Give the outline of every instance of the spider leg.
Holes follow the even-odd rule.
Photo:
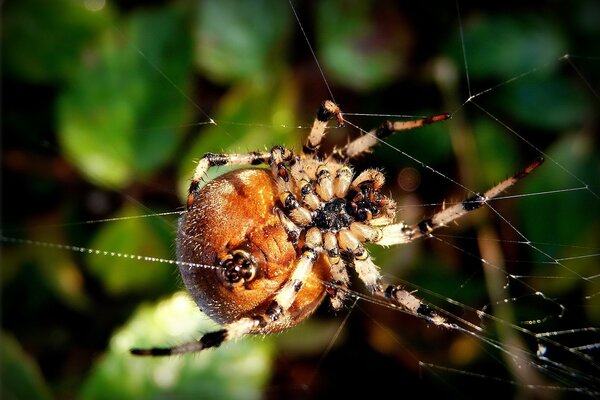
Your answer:
[[[533,171],[543,163],[543,158],[539,158],[517,173],[501,182],[487,191],[483,194],[476,194],[460,203],[453,205],[438,212],[431,217],[411,226],[401,223],[389,225],[382,228],[382,237],[374,243],[384,246],[406,243],[410,242],[417,238],[429,235],[432,231],[453,221],[461,217],[466,214],[479,208],[490,200],[509,188],[521,179]]]
[[[322,245],[322,236],[320,230],[316,228],[312,228],[307,231],[303,252],[297,260],[289,280],[278,291],[274,299],[263,314],[258,314],[251,317],[245,317],[226,325],[222,329],[204,334],[198,341],[191,342],[176,346],[164,348],[153,348],[143,349],[135,348],[130,350],[131,354],[143,356],[163,356],[201,351],[208,348],[220,346],[223,342],[235,339],[250,333],[260,333],[269,332],[269,326],[288,317],[287,312],[294,302],[305,281],[311,272],[314,264],[318,258],[319,250]]]
[[[449,119],[450,115],[446,113],[409,121],[399,121],[393,122],[387,121],[378,128],[370,131],[350,142],[342,148],[334,151],[329,157],[338,162],[344,162],[359,155],[368,151],[380,141],[396,132],[408,130],[420,127]]]
[[[243,318],[226,326],[226,328],[204,334],[198,341],[190,342],[175,346],[162,348],[158,347],[148,348],[143,349],[139,348],[133,348],[129,350],[131,354],[139,356],[164,356],[194,352],[197,352],[208,348],[220,346],[224,341],[234,339],[241,336],[246,333],[250,332],[260,325],[260,321],[249,318]]]
[[[269,152],[251,152],[244,154],[222,154],[206,153],[199,161],[197,165],[188,190],[187,206],[188,210],[194,203],[194,200],[200,189],[200,182],[204,177],[209,168],[216,166],[235,165],[255,165],[264,164],[272,166],[273,174],[285,185],[289,183],[289,177],[284,163],[293,159],[293,152],[280,146],[276,146]]]
[[[365,255],[358,257],[354,256],[352,263],[356,271],[358,276],[365,284],[370,292],[375,296],[390,300],[395,304],[414,315],[422,316],[434,324],[443,326],[450,327],[444,318],[439,315],[420,299],[404,289],[400,286],[388,284],[384,282],[379,271],[379,267],[373,262],[371,257],[365,250]]]
[[[330,302],[333,309],[338,311],[343,306],[346,295],[346,291],[338,289],[348,287],[350,281],[345,263],[341,258],[336,235],[333,232],[329,231],[324,234],[323,242],[324,240],[323,248],[327,255],[330,264],[331,276],[331,284],[334,285],[327,288],[330,296]]]
[[[200,189],[200,182],[204,177],[209,168],[216,166],[233,165],[248,165],[269,164],[271,157],[271,152],[253,152],[245,154],[222,154],[206,153],[199,161],[197,165],[188,190],[187,207],[189,209],[193,205],[195,197]]]
[[[325,130],[327,126],[327,122],[332,118],[336,118],[339,126],[343,126],[343,119],[341,111],[337,105],[330,100],[326,100],[321,105],[314,120],[313,125],[304,145],[302,149],[302,155],[312,155],[316,153],[325,134]]]
[[[424,317],[431,322],[436,325],[452,328],[452,327],[443,317],[438,314],[429,306],[410,292],[397,285],[386,284],[385,288],[382,288],[372,293],[377,296],[392,300],[397,304],[414,315]]]

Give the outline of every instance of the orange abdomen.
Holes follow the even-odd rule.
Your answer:
[[[180,265],[181,276],[188,290],[202,311],[221,324],[230,323],[240,318],[264,313],[278,290],[289,278],[297,257],[296,248],[290,240],[274,210],[278,205],[278,191],[270,171],[265,169],[240,169],[225,174],[207,183],[196,197],[193,206],[180,218],[177,239],[177,254],[179,261],[203,265],[193,266]],[[329,264],[325,257],[320,257],[289,311],[290,318],[273,324],[266,333],[287,329],[308,317],[323,300],[325,293],[323,282],[330,279]],[[230,287],[224,284],[220,269],[220,262],[235,249],[245,250],[253,256],[259,267],[255,278],[239,287]]]

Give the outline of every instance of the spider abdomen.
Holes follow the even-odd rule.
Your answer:
[[[207,183],[196,195],[193,204],[180,219],[177,237],[177,254],[180,261],[199,265],[180,265],[180,270],[185,286],[200,308],[210,317],[221,324],[230,323],[239,319],[265,313],[277,292],[289,279],[297,257],[296,246],[291,242],[275,211],[278,199],[278,189],[269,170],[261,169],[241,169],[230,172]],[[325,257],[320,257],[291,307],[289,317],[269,326],[268,332],[286,329],[300,322],[312,313],[324,298],[326,290],[321,282],[329,280],[329,265]],[[227,282],[227,279],[239,278],[238,270],[229,268],[241,253],[257,264],[255,275],[248,281]]]

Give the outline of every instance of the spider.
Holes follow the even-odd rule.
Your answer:
[[[205,154],[199,161],[189,187],[186,212],[180,218],[177,239],[177,255],[184,284],[201,310],[224,328],[205,334],[197,341],[166,348],[132,349],[132,354],[157,356],[199,351],[248,334],[269,334],[293,327],[311,315],[327,295],[334,310],[343,307],[349,285],[348,268],[353,268],[370,293],[394,303],[403,309],[436,325],[450,327],[444,318],[412,293],[399,286],[386,284],[364,243],[387,246],[410,242],[478,208],[531,172],[544,161],[540,158],[487,191],[444,209],[414,225],[395,221],[396,203],[382,192],[385,176],[377,169],[367,169],[356,176],[349,163],[350,159],[367,152],[380,140],[394,133],[449,119],[448,113],[410,121],[389,122],[320,158],[318,151],[329,121],[336,118],[338,125],[344,124],[342,112],[334,102],[327,100],[321,104],[311,130],[299,155],[284,147],[276,146],[270,151],[241,154]],[[209,167],[225,165],[254,165],[266,164],[271,168],[242,168],[225,174],[199,187]]]

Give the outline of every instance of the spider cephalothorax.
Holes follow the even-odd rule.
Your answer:
[[[325,101],[319,109],[311,131],[299,155],[278,145],[268,152],[253,152],[245,154],[205,154],[199,162],[189,188],[186,211],[180,219],[177,242],[177,250],[181,274],[186,287],[201,309],[214,320],[224,325],[223,329],[206,334],[198,341],[170,348],[134,349],[133,354],[158,355],[198,351],[249,333],[270,333],[286,329],[307,318],[327,295],[334,310],[342,307],[349,283],[348,267],[353,269],[372,295],[383,297],[409,312],[438,325],[447,326],[445,319],[410,292],[384,282],[364,243],[386,246],[410,242],[480,207],[540,165],[539,160],[482,194],[476,194],[464,202],[453,205],[414,225],[395,222],[396,206],[394,201],[381,192],[386,179],[379,170],[369,169],[355,175],[348,162],[355,156],[365,153],[380,140],[394,132],[448,119],[449,115],[443,114],[406,122],[388,122],[322,158],[316,156],[329,119],[337,119],[339,126],[344,122],[340,109],[333,102]],[[221,165],[254,165],[267,164],[271,169],[246,168],[233,171],[214,179],[200,189],[200,183],[209,167]]]

